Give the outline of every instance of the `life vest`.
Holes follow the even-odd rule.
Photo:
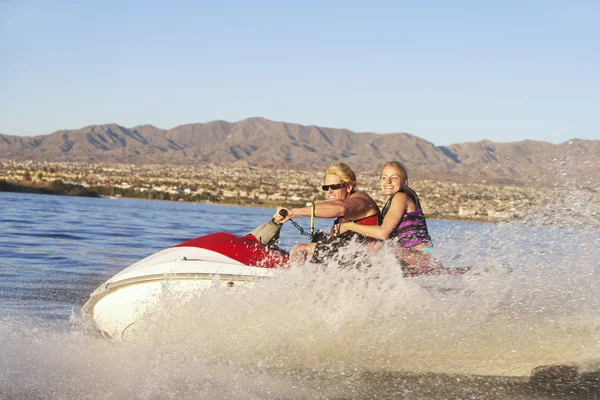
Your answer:
[[[411,248],[423,243],[432,245],[432,241],[428,231],[425,217],[417,194],[407,186],[398,191],[404,193],[415,202],[416,210],[409,213],[405,211],[397,226],[391,231],[389,238],[397,238],[398,242],[402,247]],[[397,191],[388,200],[384,206],[379,219],[379,224],[381,224],[391,205],[392,200]]]

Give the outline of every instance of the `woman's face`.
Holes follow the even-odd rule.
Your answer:
[[[336,175],[326,175],[324,181],[323,190],[326,192],[325,195],[327,201],[342,200],[346,199],[349,195],[352,188],[348,185],[343,182],[341,178]]]
[[[405,182],[402,173],[399,169],[394,166],[390,165],[383,168],[380,175],[380,185],[384,195],[388,196],[393,194],[400,190],[404,186]]]

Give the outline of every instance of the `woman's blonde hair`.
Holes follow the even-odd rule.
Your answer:
[[[326,170],[325,175],[333,175],[337,176],[346,184],[352,187],[352,192],[354,192],[357,187],[356,176],[354,172],[347,164],[341,163],[336,162],[329,165]]]

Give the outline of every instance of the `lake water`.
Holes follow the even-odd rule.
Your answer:
[[[569,214],[554,210],[530,216],[529,221],[544,220],[544,226],[428,221],[439,256],[447,267],[472,267],[461,280],[461,290],[435,291],[402,276],[394,265],[385,265],[375,272],[361,273],[305,266],[247,292],[202,294],[192,304],[170,304],[165,311],[163,332],[133,343],[109,341],[98,335],[79,311],[93,289],[116,272],[154,252],[201,235],[221,230],[242,235],[272,217],[272,209],[124,199],[86,198],[10,193],[0,193],[0,399],[371,399],[491,399],[600,398],[596,381],[600,365],[600,234],[597,226],[580,221],[568,230],[562,227]],[[583,377],[575,388],[534,387],[522,377],[539,365],[576,365]],[[306,240],[288,223],[282,230],[282,248]],[[330,221],[317,219],[317,229],[329,227]],[[301,218],[297,221],[306,227],[309,221]]]

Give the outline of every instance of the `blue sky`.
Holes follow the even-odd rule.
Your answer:
[[[122,1],[0,0],[0,133],[15,135],[48,134],[60,129],[77,129],[92,124],[117,123],[128,128],[144,123],[167,129],[183,124],[216,120],[236,121],[255,116],[295,123],[381,133],[408,132],[440,145],[488,139],[499,143],[529,139],[560,143],[572,138],[600,139],[600,2],[596,0],[485,0],[360,1],[221,1]]]

